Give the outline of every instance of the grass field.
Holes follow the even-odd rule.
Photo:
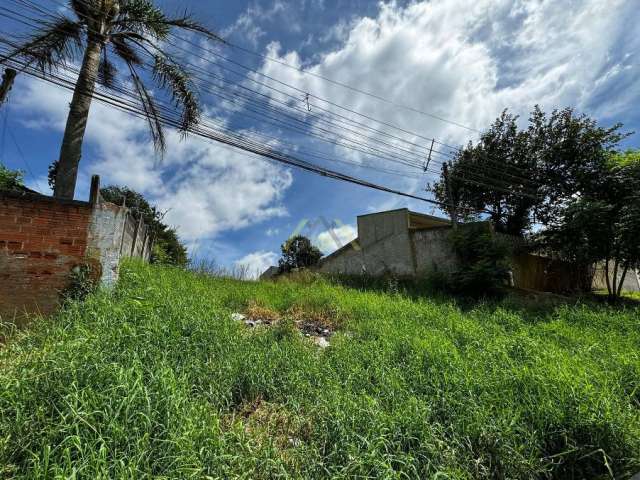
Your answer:
[[[531,309],[513,301],[462,307],[444,297],[420,300],[393,293],[357,291],[318,281],[311,283],[256,283],[214,278],[127,262],[116,291],[95,293],[82,304],[73,304],[55,318],[37,321],[31,328],[10,335],[0,353],[0,478],[440,478],[568,478],[628,478],[640,470],[640,310],[629,306],[616,308],[589,305]],[[297,331],[296,320],[314,318],[336,330],[327,349],[320,349]],[[230,317],[232,312],[258,311],[278,319],[271,326],[250,328]]]

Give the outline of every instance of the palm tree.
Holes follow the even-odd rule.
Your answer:
[[[165,140],[160,116],[153,98],[138,72],[148,67],[156,84],[170,93],[177,107],[181,108],[180,130],[184,133],[199,121],[200,110],[189,75],[183,67],[164,51],[161,45],[174,28],[201,33],[217,40],[221,39],[186,15],[176,18],[169,18],[149,0],[70,0],[69,5],[76,18],[56,14],[54,20],[41,21],[41,29],[21,45],[16,45],[12,53],[0,60],[0,65],[18,57],[46,72],[54,70],[82,57],[82,64],[76,84],[63,138],[55,179],[54,197],[73,199],[85,131],[96,81],[108,88],[115,88],[118,72],[111,56],[119,58],[124,64],[148,122],[155,147],[160,151],[165,150]],[[153,59],[146,63],[141,55],[150,55]]]

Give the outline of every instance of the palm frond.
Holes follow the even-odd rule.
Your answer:
[[[166,143],[160,114],[153,98],[149,93],[140,77],[135,69],[135,66],[131,63],[127,63],[130,71],[132,80],[145,114],[145,117],[149,125],[151,135],[156,151],[163,153],[166,147]]]
[[[146,0],[130,0],[122,2],[119,15],[115,23],[116,31],[129,31],[144,35],[151,35],[158,39],[163,39],[167,37],[170,31],[170,26],[165,23],[167,19],[164,13],[150,1]]]
[[[42,27],[40,33],[34,35],[23,44],[17,47],[8,55],[0,60],[0,64],[17,57],[22,57],[29,63],[35,63],[42,71],[53,70],[65,65],[68,60],[75,60],[82,46],[83,28],[81,24],[66,17],[61,16],[52,21],[41,21]]]
[[[87,0],[70,0],[70,4],[71,8],[79,19],[84,22],[86,18],[90,15],[89,7],[90,5]]]
[[[102,85],[108,88],[112,88],[116,86],[116,81],[118,72],[117,67],[112,63],[108,57],[107,51],[108,50],[104,49],[98,71],[98,82]]]
[[[154,65],[153,70],[154,78],[161,87],[170,91],[174,104],[182,109],[180,129],[184,135],[188,132],[189,128],[197,124],[200,118],[200,111],[197,97],[192,87],[192,83],[188,74],[183,68],[161,55],[156,55],[154,59]]]
[[[196,21],[189,15],[186,12],[183,16],[172,19],[167,19],[165,23],[170,27],[177,28],[203,34],[212,40],[218,41],[222,43],[227,43],[224,39],[206,27]]]
[[[129,31],[141,34],[150,34],[159,39],[165,39],[169,34],[172,28],[177,28],[203,34],[212,39],[223,42],[225,41],[212,31],[194,20],[186,11],[183,15],[176,18],[169,18],[149,0],[130,0],[122,3],[119,18],[115,23],[118,31]]]
[[[143,64],[143,60],[132,46],[127,42],[125,38],[119,37],[112,37],[111,45],[114,51],[125,63],[130,63],[139,66]]]

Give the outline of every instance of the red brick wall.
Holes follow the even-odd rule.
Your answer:
[[[68,285],[70,271],[76,266],[86,262],[85,258],[88,230],[91,214],[91,207],[89,203],[73,201],[62,201],[33,194],[17,194],[0,192],[0,316],[5,320],[11,320],[25,312],[51,313],[58,304],[60,291]]]

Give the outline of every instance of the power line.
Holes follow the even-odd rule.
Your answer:
[[[372,150],[379,154],[383,153],[389,156],[394,156],[397,158],[399,157],[395,151],[391,151],[385,150],[384,152],[379,149],[380,148],[366,147],[370,150]],[[314,128],[319,129],[325,133],[333,134],[351,143],[357,143],[353,139],[344,137],[344,135],[337,134],[336,132],[327,131],[327,130],[320,127],[316,127]],[[348,131],[357,135],[361,137],[370,138],[363,134],[352,129],[347,129]],[[373,138],[380,143],[398,150],[398,147],[382,141]],[[271,117],[267,117],[272,120],[283,123],[286,127],[291,127],[291,125],[285,123],[278,119]],[[289,115],[289,118],[293,118],[293,120],[302,123],[306,123],[305,121],[298,118],[294,118]],[[349,145],[344,145],[343,143],[339,143],[333,142],[340,146],[351,148],[353,148]],[[317,137],[326,141],[326,137],[322,137],[317,135],[312,132],[311,135]],[[226,99],[235,103],[237,101],[233,98],[229,98],[227,95]],[[266,109],[274,111],[273,107],[267,104]],[[413,154],[413,152],[400,148],[399,149],[407,153]],[[251,102],[251,99],[245,96],[243,97]],[[281,115],[284,114],[280,111],[275,111]],[[220,88],[209,82],[208,82],[210,86],[211,85]],[[264,110],[266,106],[261,105],[262,109]],[[359,149],[356,149],[362,151],[362,153],[368,153],[370,152],[365,152]],[[326,119],[325,122],[331,125],[331,122],[326,122]],[[264,121],[264,119],[260,119],[258,120]],[[255,113],[261,113],[260,111]],[[20,0],[13,0],[18,1]]]
[[[272,149],[266,149],[239,134],[228,135],[224,132],[220,132],[216,135],[206,135],[198,131],[192,131],[191,133],[206,139],[227,144],[272,160],[329,178],[362,186],[368,188],[442,206],[442,202],[411,194],[377,184],[308,163],[291,156]],[[145,113],[125,103],[121,103],[117,97],[112,97],[96,92],[94,99],[135,115],[141,118],[145,117]],[[70,81],[59,79],[54,75],[47,76],[23,64],[26,74],[67,89],[73,91],[75,87]],[[166,126],[178,128],[180,123],[164,117],[160,120]]]
[[[442,122],[447,123],[472,132],[481,133],[477,129],[470,127],[458,122],[447,119],[441,116],[390,100],[380,95],[363,90],[316,73],[293,66],[285,62],[251,50],[225,40],[223,44],[235,49],[264,59],[271,62],[276,63],[304,74],[320,79],[329,83],[377,100],[393,106],[399,108],[432,118]],[[307,92],[303,92],[308,97],[311,95]],[[87,3],[85,2],[81,0],[82,3]]]
[[[170,35],[178,40],[216,57],[222,60],[237,66],[247,71],[268,79],[297,92],[298,94],[307,95],[325,103],[344,110],[380,124],[385,125],[413,136],[430,141],[433,139],[413,132],[408,131],[394,125],[361,113],[330,101],[330,100],[314,95],[309,92],[258,71],[241,63],[227,57],[214,50],[209,49],[202,46],[171,32]],[[169,45],[208,63],[214,63],[208,58],[197,55],[191,50],[184,49],[172,42],[166,41]],[[59,0],[49,0],[63,7],[73,11],[70,7]],[[458,148],[443,143],[436,140],[436,143],[455,149]],[[88,5],[86,1],[82,0],[77,1]],[[27,0],[13,0],[20,1],[31,3]],[[238,75],[237,71],[228,70]],[[255,81],[249,77],[247,77],[251,81]],[[219,66],[225,70],[227,68]],[[262,85],[273,88],[265,84]]]
[[[362,153],[370,154],[370,152],[364,152]],[[490,185],[493,187],[495,187],[495,185]],[[343,146],[345,145],[341,145],[339,146]],[[370,148],[372,147],[367,147]]]
[[[480,133],[480,130],[473,128],[451,120],[446,119],[440,116],[411,107],[388,99],[381,96],[349,85],[299,67],[296,67],[285,62],[254,51],[230,42],[226,40],[226,45],[241,51],[264,59],[271,62],[276,63],[309,76],[320,79],[329,83],[375,99],[391,105],[395,107],[404,109],[416,113],[433,118],[440,121],[474,132]]]
[[[509,170],[516,170],[521,172],[525,175],[529,175],[527,171],[514,165],[506,165],[502,162],[487,160],[483,166],[485,168],[491,169],[509,177],[517,179],[516,183],[524,183],[532,185],[540,186],[536,181],[526,177],[519,176],[510,172]],[[273,86],[259,82],[249,76],[247,79],[261,85],[294,99],[296,98],[286,93],[274,88]],[[218,54],[218,58],[234,63],[251,72],[264,76],[262,73],[240,64]],[[184,49],[169,41],[167,43],[182,51],[188,55],[193,55],[193,51]],[[235,71],[221,65],[215,64],[217,66],[236,75],[242,75]],[[434,139],[428,139],[438,144],[450,147],[457,151],[457,147],[453,147],[445,144]],[[32,8],[34,8],[33,4],[28,0],[12,0],[15,2],[19,2],[22,4],[32,4]],[[298,88],[277,80],[278,79],[272,79],[278,82],[300,92]],[[199,49],[203,49],[203,47],[183,38],[182,40],[191,44]],[[67,5],[55,0],[50,0],[68,9],[74,11]],[[205,61],[213,64],[209,58],[197,57]],[[341,116],[329,110],[325,109],[323,110],[333,115]],[[363,115],[358,112],[346,109],[358,115]],[[208,76],[215,75],[208,71],[205,71]],[[451,154],[445,154],[442,152],[435,151],[435,153],[439,153],[445,155],[453,155]],[[34,7],[41,12],[44,10],[36,6]],[[427,147],[415,145],[424,150]],[[400,128],[390,124],[386,124],[394,128]],[[420,135],[410,132],[410,134],[420,137]],[[187,62],[190,65],[199,69],[199,67]],[[217,54],[209,50],[205,50],[215,55]],[[374,121],[381,122],[370,117],[367,117]],[[248,89],[255,93],[260,94],[254,90]],[[273,97],[269,97],[271,101],[274,101]],[[492,167],[486,164],[495,165],[495,167]],[[238,85],[242,88],[246,88],[244,86]],[[227,81],[227,80],[222,77],[223,81]],[[407,140],[401,139],[402,142]],[[83,0],[79,0],[78,1],[83,2]],[[353,119],[348,120],[353,121]],[[427,137],[422,137],[427,139]],[[340,106],[338,107],[345,108]]]
[[[468,180],[457,178],[458,180],[479,185],[483,185],[500,191],[512,193],[530,198],[537,198],[534,194],[528,193],[522,189],[524,191],[518,192],[513,192],[512,190],[508,190],[504,185],[501,187],[499,182],[494,179],[492,183],[488,184],[486,178],[472,170],[467,172],[467,175],[471,175],[474,180]],[[398,175],[408,175],[404,173],[400,174],[399,172],[389,171],[367,166],[370,169]],[[320,157],[326,160],[341,163],[349,163],[342,161],[338,161],[334,159],[326,157]],[[135,98],[135,95],[130,91],[125,91],[124,93]],[[427,169],[428,172],[437,174],[440,173],[436,170]],[[268,142],[275,139],[266,137]],[[364,167],[364,165],[356,164],[357,166]],[[118,89],[122,92],[122,88]]]
[[[67,80],[68,85],[71,85],[71,87],[69,88],[73,89],[73,86],[74,82],[72,78],[71,80]],[[174,120],[173,126],[179,125],[179,123],[178,123]],[[332,178],[336,178],[335,175],[325,175],[327,176],[331,176]],[[413,196],[410,197],[415,198],[413,197],[417,198],[419,197]],[[386,189],[390,191],[392,190]],[[40,76],[41,78],[43,77],[41,76]],[[198,133],[197,131],[196,133]],[[386,188],[385,186],[384,188]],[[165,119],[166,121],[166,118]]]
[[[497,163],[492,161],[488,161],[484,163],[488,163],[496,165],[496,167],[492,167],[488,165],[484,165],[484,168],[495,170],[497,172],[496,168],[500,168],[499,172],[504,176],[505,175],[517,180],[515,183],[521,182],[520,183],[532,185],[536,185],[535,181],[529,178],[521,177],[510,172],[505,169],[514,169],[521,170],[517,167],[512,165],[506,165],[502,163]],[[216,55],[225,60],[231,62],[240,66],[243,68],[260,75],[264,75],[257,71],[233,61],[227,58],[209,50],[205,49],[204,50]],[[174,43],[169,41],[168,43],[178,49],[190,55],[193,55],[203,60],[213,64],[210,60],[193,54],[194,52],[183,49]],[[279,93],[286,95],[290,98],[295,98],[285,92],[281,91],[261,82],[258,82],[259,84],[278,92]],[[176,37],[198,48],[199,49],[203,49],[203,47],[180,37]],[[273,79],[273,80],[296,90],[300,92],[301,90],[296,87],[287,84],[283,82],[278,81],[277,79]],[[215,64],[218,66],[237,75],[241,75],[239,73],[231,69]],[[430,139],[433,143],[437,143],[441,145],[447,146],[447,145],[434,139]],[[391,153],[386,150],[385,154],[397,157],[396,153]],[[27,0],[12,0],[14,1],[18,1],[22,3],[31,3]],[[210,72],[205,70],[204,72],[209,76],[216,76]],[[202,71],[202,69],[188,62],[186,62],[190,65]],[[272,101],[278,101],[272,97],[267,97]],[[426,150],[426,147],[413,144],[421,148]],[[407,132],[413,135],[419,136],[420,135],[411,132]],[[261,94],[254,90],[248,89],[254,93]],[[359,115],[362,115],[357,112],[347,109],[348,110]],[[218,77],[226,82],[227,80],[222,77]],[[370,117],[366,117],[374,121],[378,121]],[[444,154],[436,150],[434,153]],[[363,136],[363,133],[355,133],[358,135]],[[390,124],[388,124],[394,128],[399,128]],[[407,142],[404,138],[399,140]],[[353,142],[353,140],[349,139],[348,142]],[[253,81],[250,76],[246,78],[248,78]],[[243,86],[239,86],[242,88],[247,88]],[[346,147],[342,144],[338,146],[341,146]],[[448,146],[452,148],[457,148],[455,147]],[[352,118],[348,120],[353,121]],[[380,151],[378,148],[377,150],[379,153]],[[395,145],[392,147],[397,148]],[[66,8],[70,8],[67,5]],[[41,8],[39,11],[43,11]],[[491,179],[495,181],[497,179]],[[267,76],[266,76],[268,78],[272,78]],[[343,108],[345,107],[337,106]],[[277,112],[280,114],[282,112]],[[280,121],[276,119],[275,121]]]
[[[432,141],[436,144],[450,148],[457,151],[458,147],[451,146],[436,139],[428,137],[403,129],[402,128],[348,108],[312,94],[311,97],[315,98],[332,106],[342,109],[371,121],[390,127],[402,132],[428,141]],[[306,94],[303,90],[239,63],[220,54],[212,50],[207,49],[195,43],[174,34],[170,34],[174,37],[190,45],[209,53],[214,56],[248,71],[261,76],[294,90],[299,93]],[[192,51],[184,49],[172,42],[168,41],[167,43],[177,49],[218,67],[240,76],[242,75],[236,71],[215,63],[209,59],[196,54]],[[290,98],[296,98],[269,85],[258,81],[248,76],[247,79],[252,82],[288,96]],[[503,169],[510,168],[521,170],[517,167],[512,165],[498,164],[497,166]],[[440,153],[449,156],[453,156],[450,154],[445,154],[435,149],[434,153]],[[426,152],[427,146],[421,146]]]

